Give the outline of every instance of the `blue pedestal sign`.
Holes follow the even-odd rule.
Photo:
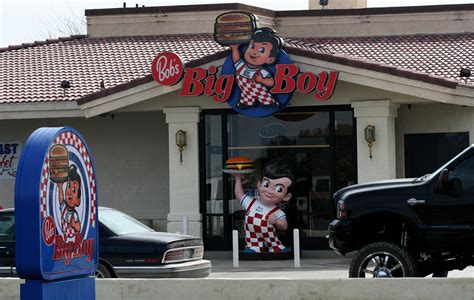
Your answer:
[[[95,279],[90,275],[95,273],[98,261],[98,215],[97,188],[94,165],[87,146],[79,132],[70,127],[38,128],[28,139],[23,149],[18,166],[15,189],[16,245],[16,267],[18,275],[27,281],[21,287],[21,299],[95,299]]]

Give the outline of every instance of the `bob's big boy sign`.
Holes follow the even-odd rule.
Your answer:
[[[301,72],[282,48],[282,41],[271,28],[257,28],[257,21],[255,16],[246,12],[231,12],[222,14],[216,18],[214,37],[215,41],[222,45],[229,46],[231,50],[219,74],[217,67],[211,66],[207,69],[200,67],[184,68],[183,63],[177,54],[170,52],[163,52],[158,54],[152,62],[152,75],[157,82],[162,85],[174,85],[182,79],[182,86],[178,96],[199,96],[204,95],[212,97],[213,101],[221,103],[226,102],[236,111],[247,116],[262,117],[270,115],[284,108],[289,103],[294,91],[312,95],[315,101],[324,101],[329,99],[333,94],[339,73],[335,71],[323,71],[318,74],[307,72]]]
[[[96,179],[94,165],[87,144],[78,131],[69,127],[39,128],[28,138],[20,158],[15,187],[16,243],[16,265],[19,276],[28,280],[39,280],[46,283],[60,279],[87,277],[95,272],[98,261],[98,228],[97,215],[98,211]]]

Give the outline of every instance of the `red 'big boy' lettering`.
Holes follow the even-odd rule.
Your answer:
[[[202,81],[206,76],[206,71],[202,68],[196,67],[198,68],[187,68],[185,71],[183,83],[182,87],[180,91],[179,96],[201,96],[204,91],[204,85]]]
[[[74,241],[68,241],[64,239],[62,235],[56,235],[55,237],[53,255],[53,260],[64,260],[64,265],[69,265],[74,258],[85,257],[86,261],[92,261],[94,253],[94,239],[84,240],[81,234],[77,233],[75,237]]]
[[[294,65],[286,64],[281,64],[276,66],[276,70],[274,78],[275,78],[275,84],[271,91],[269,92],[273,93],[289,93],[295,90],[296,84],[294,78],[298,73],[298,67]]]
[[[226,102],[229,98],[231,94],[234,82],[235,77],[232,75],[224,75],[220,77],[217,80],[215,87],[215,94],[216,94],[213,98],[215,102],[221,103]],[[221,95],[221,97],[218,96]]]
[[[215,81],[216,81],[216,77],[215,75],[217,71],[217,68],[214,66],[210,66],[209,71],[208,69],[208,74],[205,80],[205,84],[204,93],[206,96],[210,96],[214,93],[213,89]]]
[[[338,72],[334,71],[331,71],[328,75],[328,72],[324,71],[323,71],[318,74],[319,79],[318,82],[316,86],[316,91],[313,97],[317,100],[324,101],[329,99],[332,95],[334,91],[338,75]]]
[[[304,72],[298,77],[297,84],[297,89],[302,93],[309,93],[313,91],[316,85],[317,80],[318,80],[317,76],[313,73],[308,72]]]
[[[334,71],[327,72],[323,71],[318,74],[307,72],[299,73],[299,69],[296,65],[290,64],[277,64],[275,67],[275,73],[272,78],[273,87],[270,91],[271,94],[288,94],[297,90],[302,93],[306,94],[314,92],[313,98],[318,101],[324,101],[329,99],[333,95],[338,76],[338,72]],[[184,70],[184,76],[182,87],[179,92],[178,96],[199,96],[204,95],[213,97],[214,102],[221,103],[228,101],[231,96],[234,84],[237,80],[234,74],[226,74],[218,76],[218,67],[214,66],[210,66],[208,70],[201,67],[188,68]],[[183,65],[178,56],[172,53],[163,52],[156,57],[153,64],[152,71],[154,77],[157,82],[163,85],[170,85],[176,83],[181,76],[180,69]],[[265,78],[252,78],[249,80],[253,84],[259,83]],[[0,168],[3,163],[0,156]]]

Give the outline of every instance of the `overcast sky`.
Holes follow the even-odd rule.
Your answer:
[[[123,6],[123,2],[127,2],[127,7],[134,7],[136,3],[147,6],[156,6],[213,3],[238,2],[258,6],[275,10],[300,10],[308,8],[308,0],[241,0],[229,1],[207,0],[169,0],[165,1],[127,0],[118,1],[114,0],[35,0],[0,0],[0,47],[47,39],[70,35],[67,28],[77,27],[85,33],[84,9],[97,8],[117,8]],[[367,0],[369,7],[386,7],[422,5],[449,4],[474,3],[474,0]],[[67,25],[70,21],[71,25]]]

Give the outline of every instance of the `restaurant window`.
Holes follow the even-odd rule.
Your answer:
[[[353,114],[350,108],[339,109],[335,108],[316,110],[308,108],[301,110],[289,110],[264,118],[251,118],[241,115],[224,111],[204,113],[201,126],[204,135],[201,139],[203,152],[201,158],[203,167],[200,173],[205,177],[201,181],[205,187],[202,204],[204,219],[206,249],[225,250],[231,248],[231,233],[233,229],[238,229],[243,244],[243,222],[245,213],[234,195],[234,182],[231,176],[222,172],[222,166],[227,158],[237,156],[247,156],[254,161],[256,171],[244,177],[244,189],[247,194],[258,197],[256,186],[265,163],[275,158],[280,158],[289,163],[294,173],[296,183],[291,200],[280,207],[286,212],[289,228],[300,228],[302,249],[327,249],[327,226],[334,216],[335,207],[331,195],[338,189],[356,182],[354,123]],[[285,245],[292,246],[292,235],[290,231],[278,233]]]

